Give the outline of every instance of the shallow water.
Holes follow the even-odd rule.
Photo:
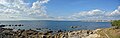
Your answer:
[[[25,25],[20,27],[18,26],[11,26],[11,28],[18,29],[29,29],[42,28],[47,28],[53,30],[60,30],[58,29],[64,30],[68,30],[66,31],[70,30],[68,31],[73,30],[93,30],[99,28],[107,28],[111,27],[111,26],[110,22],[88,22],[74,21],[44,21],[38,20],[40,21],[0,21],[1,24],[10,25],[22,24]],[[74,29],[69,27],[71,27],[72,26],[81,26],[78,28],[74,28]],[[5,26],[8,27],[10,26]]]

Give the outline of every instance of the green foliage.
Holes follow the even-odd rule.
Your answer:
[[[120,28],[120,20],[115,20],[111,22],[112,24],[112,26],[119,26]]]

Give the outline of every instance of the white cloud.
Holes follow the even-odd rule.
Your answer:
[[[45,11],[46,8],[43,4],[47,3],[49,0],[37,0],[37,1],[32,3],[32,7],[29,6],[29,3],[25,3],[24,0],[0,0],[0,19],[39,19],[37,18],[42,19],[48,18],[47,14],[46,13],[46,9]]]
[[[119,8],[115,10],[108,15],[109,16],[116,17],[120,16],[120,6],[117,7]]]
[[[68,17],[70,19],[88,19],[86,20],[91,19],[120,19],[120,6],[117,7],[119,8],[111,12],[107,12],[102,10],[97,9],[88,11],[84,11],[82,12],[76,13]]]
[[[94,9],[96,10],[85,11],[77,13],[71,16],[69,16],[69,18],[78,19],[82,19],[85,18],[83,19],[90,18],[95,18],[104,17],[101,15],[104,15],[105,11],[100,10],[98,9]]]

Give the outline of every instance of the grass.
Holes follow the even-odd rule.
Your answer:
[[[100,36],[100,38],[106,38],[110,37],[108,38],[120,38],[120,29],[108,28],[104,29],[102,29],[98,31],[97,30],[97,34],[101,35]],[[106,36],[109,35],[108,36],[108,37]],[[107,34],[107,35],[106,35],[106,34]]]
[[[109,38],[107,37],[112,38],[120,38],[120,20],[115,20],[111,22],[111,23],[113,27],[109,28],[102,29],[98,31],[97,30],[97,34],[101,35],[100,36],[100,38]],[[107,35],[106,36],[106,34],[107,34]]]

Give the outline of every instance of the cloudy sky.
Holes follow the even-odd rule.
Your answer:
[[[120,0],[0,0],[0,20],[62,20],[60,19],[65,20],[95,20],[93,19],[98,20],[107,20],[120,19]]]

